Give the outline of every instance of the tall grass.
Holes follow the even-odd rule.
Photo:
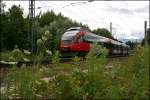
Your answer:
[[[58,99],[62,100],[79,99],[88,100],[111,99],[149,99],[149,92],[150,94],[149,85],[149,64],[148,51],[148,47],[138,46],[134,51],[134,55],[127,57],[123,65],[117,64],[110,69],[106,68],[107,60],[106,56],[107,54],[107,49],[101,49],[102,53],[100,56],[95,55],[96,52],[93,50],[98,46],[95,44],[92,46],[94,47],[91,51],[86,57],[86,61],[80,61],[80,58],[76,57],[74,59],[74,63],[68,64],[60,64],[57,51],[53,57],[53,62],[54,66],[52,69],[44,68],[39,68],[35,69],[27,67],[25,65],[18,69],[14,67],[10,72],[5,80],[5,88],[1,95],[1,99],[18,99],[16,98],[25,99]],[[62,68],[64,72],[63,68],[67,67],[69,70],[68,74],[57,72],[57,73],[53,70],[57,67]],[[41,80],[44,76],[50,78],[48,81]]]
[[[149,66],[149,54],[148,47],[137,46],[137,48],[135,48],[133,56],[129,57],[126,61],[126,64],[121,66],[115,66],[118,68],[115,71],[115,78],[116,82],[120,82],[116,84],[118,86],[119,84],[120,88],[120,90],[122,97],[126,98],[135,99],[148,99],[149,97],[150,90],[149,89]]]
[[[39,77],[38,73],[35,74],[31,68],[27,68],[24,64],[21,68],[16,68],[16,66],[12,66],[14,67],[9,71],[9,75],[8,73],[7,76],[4,82],[5,86],[4,84],[5,91],[4,89],[4,94],[1,94],[2,98],[9,99],[18,99],[16,98],[25,99],[30,99],[35,98],[35,89],[34,91],[35,87],[35,83],[37,79],[38,81]]]

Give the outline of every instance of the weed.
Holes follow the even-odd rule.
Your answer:
[[[39,69],[27,68],[25,65],[18,69],[14,66],[8,74],[8,76],[5,80],[5,88],[3,88],[4,92],[1,94],[1,98],[8,99],[18,99],[16,98],[25,99],[58,99],[60,100],[77,99],[91,100],[104,99],[149,99],[149,69],[148,48],[139,46],[134,50],[134,54],[126,59],[123,65],[116,64],[112,69],[108,70],[105,68],[106,64],[106,50],[99,49],[103,53],[99,56],[95,55],[97,51],[92,50],[86,57],[86,61],[79,63],[80,58],[76,57],[74,59],[74,64],[72,69],[72,64],[66,63],[68,64],[59,64],[59,53],[57,52],[52,56],[54,67],[54,69],[44,68]],[[59,70],[57,74],[54,70],[60,67],[62,70],[67,72],[67,74],[63,73]],[[48,77],[50,81],[41,80],[42,77]],[[84,67],[84,69],[79,68],[79,65]],[[63,69],[67,67],[67,71]]]
[[[59,55],[60,55],[58,51],[55,51],[54,55],[52,57],[52,63],[54,64],[58,64],[60,60]]]
[[[34,65],[37,65],[35,64],[39,65],[40,64],[42,60],[49,59],[50,61],[50,58],[51,54],[52,56],[51,51],[48,50],[46,46],[46,44],[51,35],[49,31],[45,31],[44,35],[43,33],[42,36],[38,39],[37,40],[37,49],[36,54],[34,58]]]

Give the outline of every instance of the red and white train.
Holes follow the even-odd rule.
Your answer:
[[[60,50],[61,54],[65,57],[72,56],[84,56],[90,51],[91,43],[97,42],[98,43],[102,46],[100,47],[106,47],[109,51],[109,55],[127,55],[129,50],[129,46],[124,43],[112,39],[97,35],[88,31],[89,30],[84,29],[80,27],[71,27],[73,28],[69,28],[62,36],[60,46]]]

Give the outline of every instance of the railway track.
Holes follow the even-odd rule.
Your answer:
[[[18,67],[23,66],[21,65],[26,64],[28,66],[30,66],[34,64],[34,61],[30,61],[26,62],[24,61],[12,62],[0,61],[0,68],[10,68],[14,65]],[[62,58],[64,59],[60,59],[59,63],[64,63],[72,61],[72,59],[70,58]],[[52,61],[48,60],[43,61],[39,62],[43,65],[53,64],[52,63]]]
[[[0,61],[0,68],[7,68],[5,69],[10,68],[14,65],[18,67],[23,66],[21,65],[26,64],[28,66],[30,66],[34,64],[34,62],[32,61],[27,62],[23,61],[14,62],[10,62]],[[72,58],[64,58],[60,59],[60,62],[58,63],[68,63],[72,61]],[[48,60],[44,60],[46,61],[41,61],[40,64],[45,65],[46,65],[52,64],[52,61]],[[112,55],[107,57],[110,59],[113,58],[126,57],[128,56],[118,55]]]

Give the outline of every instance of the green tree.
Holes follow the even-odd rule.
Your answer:
[[[126,44],[129,45],[132,50],[135,48],[137,44],[131,41],[127,41]]]
[[[44,25],[48,25],[52,22],[53,22],[56,17],[55,12],[54,14],[53,10],[49,11],[47,11],[47,12],[42,14],[39,20],[41,28],[42,27],[46,26]]]
[[[3,11],[1,13],[0,20],[1,18],[0,24],[1,28],[0,26],[0,47],[2,51],[6,49],[7,46],[4,44],[7,43],[7,39],[8,27],[8,14]],[[0,4],[3,5],[3,4],[4,3]],[[4,7],[6,6],[2,6]],[[3,9],[4,9],[5,8],[3,8]]]
[[[25,48],[26,46],[27,41],[28,29],[28,24],[26,19],[24,18],[23,17],[23,10],[24,9],[20,8],[20,6],[13,5],[6,14],[2,14],[4,15],[0,17],[3,19],[1,24],[2,24],[3,27],[1,27],[1,31],[2,29],[1,34],[2,36],[0,37],[3,37],[2,42],[2,48],[11,49],[15,48],[14,47],[14,45],[18,45],[20,49],[21,48]]]

